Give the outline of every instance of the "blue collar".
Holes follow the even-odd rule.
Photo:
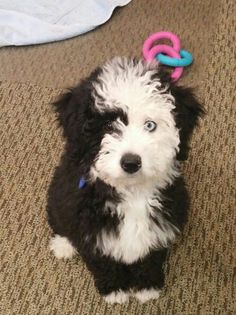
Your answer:
[[[86,186],[86,181],[84,177],[81,177],[79,181],[78,188],[81,189],[85,188]]]

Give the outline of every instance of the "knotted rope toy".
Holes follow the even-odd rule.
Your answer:
[[[188,51],[181,49],[181,43],[179,37],[173,33],[165,31],[161,31],[153,34],[148,37],[145,41],[142,49],[144,58],[147,61],[152,61],[155,59],[159,61],[162,64],[175,68],[171,75],[172,81],[177,81],[181,76],[183,72],[183,67],[189,66],[193,61],[193,57]],[[172,47],[164,44],[160,44],[154,45],[155,42],[162,39],[166,39],[172,41]]]

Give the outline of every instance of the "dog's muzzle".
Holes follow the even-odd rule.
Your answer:
[[[120,162],[122,169],[126,172],[130,174],[132,174],[136,172],[140,169],[142,164],[141,159],[142,158],[138,155],[130,153],[126,153],[128,154],[123,155]]]

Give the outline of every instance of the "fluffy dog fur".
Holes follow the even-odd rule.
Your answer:
[[[160,289],[164,286],[163,264],[166,258],[168,247],[173,243],[183,227],[186,217],[189,201],[183,178],[180,173],[180,161],[187,158],[189,140],[202,110],[191,89],[180,87],[170,82],[169,77],[157,64],[149,64],[134,59],[116,58],[96,70],[86,79],[59,99],[55,106],[60,124],[63,128],[66,141],[65,151],[57,168],[49,190],[47,211],[50,225],[55,235],[51,241],[50,246],[57,258],[70,258],[78,251],[92,273],[98,290],[105,298],[107,302],[125,302],[131,294],[143,302],[151,298],[158,298]],[[78,189],[79,179],[83,176],[86,180],[86,188]]]

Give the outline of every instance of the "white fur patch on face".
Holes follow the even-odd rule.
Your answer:
[[[127,302],[129,298],[129,294],[121,290],[118,291],[114,292],[113,292],[108,295],[104,296],[105,301],[110,304],[112,304],[116,303],[121,304]]]
[[[169,222],[165,220],[162,214],[162,207],[157,199],[152,199],[153,192],[136,190],[136,193],[127,191],[123,193],[122,197],[123,199],[117,206],[116,211],[121,220],[119,225],[117,234],[109,233],[104,230],[97,236],[97,244],[96,246],[104,255],[113,257],[115,260],[130,264],[146,256],[152,249],[156,249],[166,247],[175,240],[176,236],[179,232],[179,230]],[[159,222],[156,225],[151,217],[152,216]],[[160,212],[154,211],[153,207],[160,209]]]
[[[175,160],[176,154],[179,149],[179,132],[176,127],[173,115],[173,109],[175,108],[173,96],[167,90],[162,87],[158,77],[153,78],[153,75],[157,73],[157,69],[149,69],[147,64],[141,61],[137,63],[125,58],[116,58],[104,65],[101,73],[98,78],[97,82],[93,84],[96,91],[93,96],[95,100],[95,105],[99,111],[103,112],[121,109],[125,112],[128,118],[128,125],[126,125],[119,120],[113,123],[120,132],[120,134],[114,133],[106,133],[101,143],[101,148],[96,159],[96,163],[91,171],[93,177],[98,177],[107,183],[119,189],[133,185],[147,184],[154,183],[156,187],[163,188],[168,184],[172,182],[174,177],[178,175],[178,168]],[[129,174],[123,170],[120,164],[122,156],[127,153],[139,155],[143,164],[137,173]],[[144,124],[148,121],[154,122],[157,127],[152,132],[148,131]]]
[[[137,292],[133,295],[142,303],[144,303],[151,299],[158,299],[160,295],[161,290],[151,289],[144,289],[142,290]]]
[[[56,258],[61,259],[63,258],[68,259],[72,258],[76,253],[76,249],[74,248],[70,242],[66,237],[61,237],[60,235],[56,235],[52,238],[51,238],[49,246],[50,250],[53,251],[53,252],[56,257]]]

